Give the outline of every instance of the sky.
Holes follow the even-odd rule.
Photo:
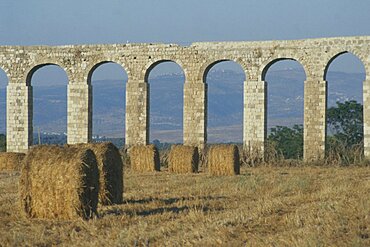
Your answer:
[[[151,42],[189,44],[196,41],[236,41],[298,39],[343,36],[370,35],[370,0],[364,0],[230,0],[103,0],[0,0],[0,45],[47,45],[120,43]],[[351,72],[357,72],[358,65],[344,62],[342,68]],[[101,74],[109,74],[109,68],[107,72]]]
[[[197,41],[232,41],[251,40],[296,39],[337,36],[370,35],[370,0],[364,0],[252,0],[185,0],[181,1],[169,0],[67,0],[60,1],[45,0],[0,0],[0,45],[44,45],[112,43],[141,42],[163,42],[186,43]]]

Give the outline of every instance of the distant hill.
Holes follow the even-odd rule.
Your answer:
[[[209,128],[208,137],[210,142],[242,141],[243,95],[243,87],[244,75],[230,70],[212,71],[207,78],[208,90],[208,124]],[[157,76],[150,80],[150,96],[151,140],[158,139],[162,142],[181,142],[182,138],[183,100],[183,90],[184,76],[179,74]],[[268,85],[268,126],[283,125],[291,126],[296,123],[303,123],[303,90],[305,77],[304,72],[296,69],[284,70],[269,72],[266,78]],[[101,80],[93,82],[93,117],[94,135],[113,137],[124,137],[125,97],[125,83],[115,80]],[[66,86],[55,85],[34,87],[34,120],[35,132],[39,129],[43,132],[65,133],[67,120],[66,113]],[[353,99],[362,102],[362,85],[365,75],[336,72],[328,73],[329,106],[334,105],[336,101],[342,101]],[[0,133],[5,132],[5,88],[0,88]]]

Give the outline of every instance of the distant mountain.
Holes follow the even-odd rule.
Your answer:
[[[232,141],[241,142],[242,138],[243,98],[243,87],[244,75],[230,70],[219,70],[210,72],[207,78],[208,90],[208,138],[209,142],[227,142]],[[184,76],[179,74],[157,76],[150,80],[150,126],[151,140],[158,139],[162,142],[182,142],[183,92]],[[268,124],[269,128],[276,125],[290,125],[303,123],[303,92],[305,76],[303,71],[296,69],[286,69],[288,70],[271,71],[267,74],[266,79],[268,86]],[[124,121],[125,109],[125,83],[117,80],[102,80],[93,82],[93,129],[94,135],[113,137],[123,137],[125,125]],[[67,121],[66,109],[67,105],[66,86],[55,85],[34,87],[34,128],[36,133],[40,128],[40,132],[57,133],[65,133]],[[344,101],[352,98],[362,103],[362,85],[365,75],[336,72],[332,72],[327,75],[329,93],[328,98],[329,107],[335,105],[335,101]],[[5,97],[6,93],[5,88],[0,88],[0,133],[5,132]]]

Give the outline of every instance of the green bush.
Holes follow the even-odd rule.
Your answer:
[[[337,106],[329,108],[327,112],[327,118],[328,128],[329,132],[332,132],[335,141],[340,143],[346,147],[351,149],[353,146],[357,146],[363,142],[363,106],[359,103],[353,100],[342,103],[337,101]],[[328,149],[334,143],[334,141],[328,138],[327,145]]]
[[[284,126],[276,126],[275,128],[271,128],[271,132],[268,138],[269,145],[273,146],[277,153],[282,156],[286,159],[302,159],[303,155],[303,125],[295,125],[291,128]]]

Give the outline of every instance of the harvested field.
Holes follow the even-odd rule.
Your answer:
[[[25,154],[23,153],[2,152],[0,152],[0,153],[0,171],[20,171]]]
[[[123,205],[105,206],[98,208],[102,218],[86,221],[81,220],[69,221],[32,220],[20,218],[18,210],[14,205],[18,201],[17,184],[20,174],[0,173],[0,244],[7,246],[49,246],[53,245],[74,246],[185,246],[354,246],[370,246],[370,168],[351,167],[347,168],[322,167],[280,168],[259,167],[259,168],[242,168],[240,176],[213,177],[204,173],[184,175],[176,175],[165,172],[140,174],[125,172],[125,193]]]

